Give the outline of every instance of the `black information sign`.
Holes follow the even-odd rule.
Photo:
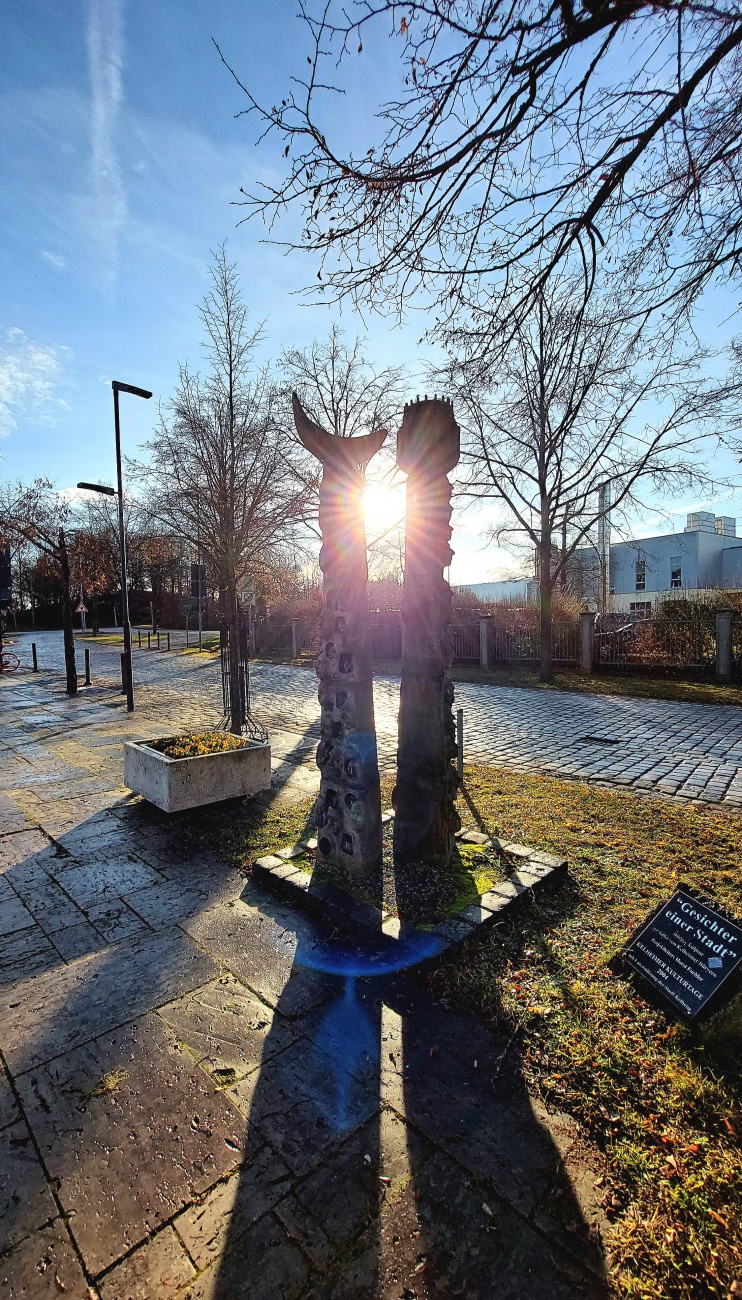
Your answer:
[[[723,985],[730,995],[738,983],[729,979],[735,972],[742,973],[742,926],[728,918],[686,887],[680,886],[668,902],[659,908],[630,940],[621,953],[621,965],[629,968],[685,1018],[693,1021],[712,1001],[716,1007]]]

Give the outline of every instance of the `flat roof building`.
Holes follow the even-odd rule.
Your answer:
[[[609,609],[649,615],[660,600],[687,592],[713,589],[742,590],[742,538],[736,539],[736,518],[705,512],[688,513],[684,531],[610,544]],[[567,567],[568,586],[575,595],[593,608],[599,608],[600,566],[596,547],[581,547],[570,557]],[[482,601],[505,602],[537,600],[538,588],[534,578],[523,578],[456,586],[458,592],[470,592]]]
[[[742,540],[736,543],[736,519],[726,516],[718,517],[709,511],[688,513],[685,531],[610,544],[609,597],[611,609],[650,614],[657,602],[675,594],[716,588],[742,589]],[[585,599],[591,604],[597,604],[599,585],[597,552],[592,548],[581,548],[570,567]]]

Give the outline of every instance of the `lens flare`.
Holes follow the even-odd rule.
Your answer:
[[[363,489],[363,508],[368,540],[372,541],[375,537],[385,533],[403,521],[405,506],[404,488],[402,484],[392,486],[379,482],[368,482]]]

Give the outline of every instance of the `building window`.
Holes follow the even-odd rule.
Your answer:
[[[652,612],[652,604],[650,600],[649,602],[631,602],[629,607],[630,613],[638,617],[647,619],[651,618]]]
[[[682,562],[680,556],[670,557],[670,588],[682,588]]]
[[[646,562],[643,560],[637,560],[635,566],[635,591],[642,592],[646,590]]]

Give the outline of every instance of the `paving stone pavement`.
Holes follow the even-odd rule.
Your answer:
[[[542,692],[522,688],[456,683],[456,705],[464,709],[466,758],[472,760],[571,778],[594,780],[683,799],[742,806],[742,712],[740,708],[617,696],[593,696],[558,691]],[[303,668],[257,662],[251,669],[255,711],[271,732],[275,771],[314,780],[314,751],[319,735],[314,672]],[[216,659],[143,651],[135,653],[135,677],[146,702],[154,714],[158,694],[173,720],[183,725],[203,725],[203,718],[221,716],[219,667]],[[381,769],[394,771],[399,680],[381,675],[374,684]],[[119,674],[119,648],[92,645],[93,679],[114,682]],[[63,666],[59,633],[38,633],[40,663],[59,672]],[[40,732],[55,719],[29,701],[29,724]],[[31,664],[30,635],[18,637],[16,648],[25,664]]]
[[[195,838],[223,810],[166,816],[121,787],[121,741],[219,719],[216,669],[201,659],[137,659],[137,712],[128,716],[102,665],[93,667],[96,684],[73,701],[65,698],[49,652],[37,677],[21,673],[0,683],[0,1297],[120,1300],[450,1300],[571,1300],[612,1295],[603,1245],[606,1226],[595,1185],[603,1173],[602,1158],[568,1116],[548,1111],[528,1093],[515,1044],[470,1018],[438,1006],[411,975],[366,976],[356,953],[350,977],[347,952],[315,922],[290,910]],[[311,674],[261,666],[255,678],[277,747],[272,799],[294,799],[312,789],[316,707]],[[390,738],[396,687],[385,680],[379,688]]]

